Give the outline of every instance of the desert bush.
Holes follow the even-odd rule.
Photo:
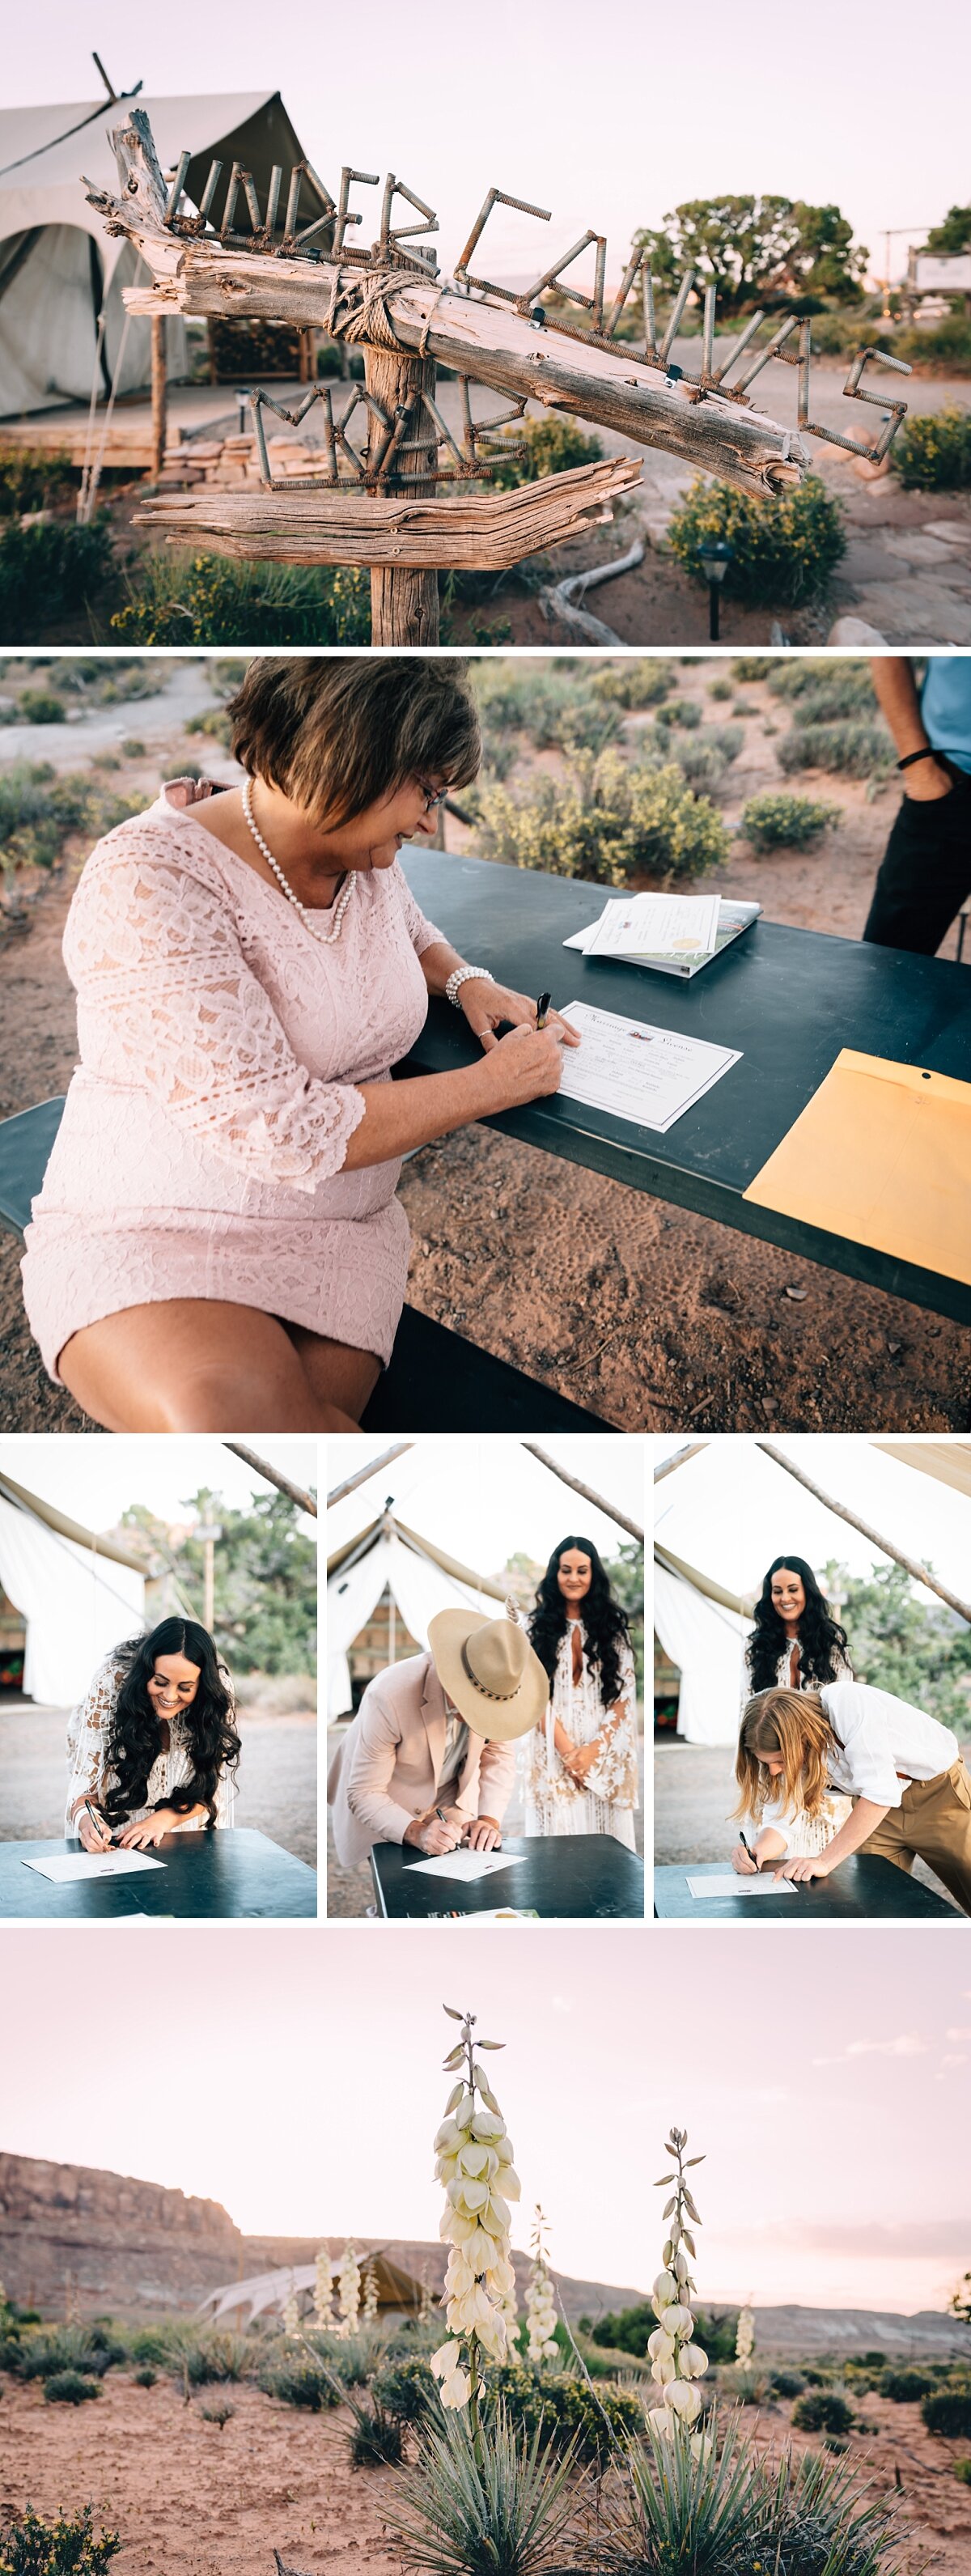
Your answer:
[[[899,2566],[899,2543],[891,2509],[865,2485],[861,2485],[853,2468],[824,2454],[805,2454],[798,2460],[786,2453],[775,2479],[770,2518],[762,2540],[762,2565],[775,2576],[890,2576]]]
[[[604,454],[600,440],[583,432],[572,418],[551,413],[538,420],[527,419],[511,424],[504,430],[498,443],[502,446],[517,446],[525,444],[526,454],[522,457],[511,455],[496,466],[490,478],[492,488],[508,489],[543,478],[551,474],[588,465],[598,460]]]
[[[119,2535],[102,2529],[96,2538],[93,2527],[93,2508],[88,2504],[78,2516],[70,2518],[60,2514],[54,2524],[44,2522],[28,2504],[23,2514],[8,2522],[0,2534],[0,2576],[103,2576],[122,2546]]]
[[[235,2407],[228,2401],[224,2400],[211,2404],[201,2405],[198,2411],[203,2421],[215,2424],[222,2433],[226,2424],[235,2415]]]
[[[615,707],[593,692],[584,669],[557,662],[521,666],[505,662],[475,666],[474,683],[487,754],[494,767],[493,746],[507,740],[509,733],[523,732],[537,749],[556,747],[573,753],[584,748],[600,749],[618,730],[619,718]]]
[[[83,2372],[94,2377],[102,2377],[110,2367],[128,2358],[127,2347],[110,2336],[101,2327],[67,2326],[46,2329],[23,2336],[17,2348],[17,2357],[12,2365],[18,2376],[26,2380],[47,2379],[64,2372]]]
[[[962,375],[971,373],[971,324],[966,315],[953,313],[934,327],[917,326],[901,330],[894,338],[894,351],[921,370],[935,371],[940,368],[947,372]]]
[[[39,626],[50,626],[89,608],[113,580],[113,561],[108,524],[97,519],[85,528],[59,521],[22,526],[18,520],[8,520],[0,537],[0,643],[28,645],[38,640]]]
[[[960,2481],[971,2486],[971,2457],[960,2460],[954,2464],[954,2475]]]
[[[325,568],[243,562],[205,555],[185,556],[167,551],[146,553],[129,579],[129,600],[111,616],[112,629],[127,640],[146,646],[245,645],[249,647],[368,644],[370,640],[370,594],[368,573],[352,567]]]
[[[346,2436],[352,2467],[400,2466],[404,2457],[403,2433],[400,2417],[386,2409],[375,2395],[370,2403],[357,2402],[349,2395],[354,2421]]]
[[[530,2439],[514,2429],[501,2405],[481,2435],[479,2457],[464,2413],[449,2412],[439,2425],[429,2425],[420,2440],[418,2462],[398,2480],[397,2491],[405,2510],[383,2501],[383,2512],[394,2533],[400,2557],[408,2568],[431,2571],[431,2576],[535,2576],[549,2564],[572,2509],[566,2486],[574,2455],[568,2450],[554,2462],[542,2445],[538,2427]]]
[[[716,701],[727,701],[733,696],[733,685],[729,679],[717,679],[708,685],[707,694]]]
[[[225,708],[213,708],[204,711],[191,721],[187,729],[193,734],[215,739],[222,745],[228,748],[232,738],[232,722]]]
[[[541,2371],[525,2363],[508,2363],[489,2368],[484,2389],[488,2406],[533,2437],[542,2428],[546,2440],[559,2448],[568,2443],[576,2457],[596,2466],[605,2466],[618,2439],[640,2433],[644,2422],[640,2400],[633,2392],[600,2382],[595,2393],[583,2376],[547,2369]]]
[[[702,711],[697,702],[690,699],[674,697],[659,706],[656,720],[657,725],[664,727],[682,726],[689,731],[697,728],[701,724]]]
[[[783,2369],[773,2372],[770,2377],[770,2386],[774,2394],[782,2398],[798,2397],[803,2391],[805,2386],[804,2378],[797,2372]]]
[[[734,681],[749,684],[771,680],[778,667],[778,657],[774,655],[734,656],[729,666]]]
[[[0,447],[0,518],[62,507],[75,498],[76,488],[74,470],[66,454],[40,455],[16,444]]]
[[[286,2404],[316,2412],[339,2405],[341,2394],[322,2363],[307,2360],[290,2362],[261,2370],[258,2375],[258,2384],[263,2392]]]
[[[894,446],[893,461],[904,488],[921,490],[966,488],[971,482],[971,411],[950,404],[937,413],[917,414],[909,417]]]
[[[677,753],[678,761],[689,784],[696,790],[714,791],[718,788],[730,763],[737,757],[744,740],[742,728],[737,725],[705,728],[693,739],[684,744],[679,743]]]
[[[646,2441],[628,2442],[623,2455],[624,2481],[618,2502],[608,2501],[604,2555],[607,2576],[682,2576],[722,2576],[722,2572],[774,2563],[762,2547],[771,2507],[769,2476],[753,2446],[741,2438],[737,2423],[730,2420],[721,2443],[707,2438],[694,2448],[687,2428],[677,2424],[671,2437],[660,2434],[648,2415]]]
[[[792,2419],[794,2426],[803,2431],[818,2431],[840,2435],[849,2431],[853,2424],[853,2413],[847,2402],[834,2391],[819,2389],[799,2397],[794,2405]]]
[[[429,2413],[437,2410],[438,2388],[427,2359],[415,2358],[386,2362],[375,2376],[372,2386],[372,2395],[388,2414],[394,2414],[402,2424],[420,2423]]]
[[[937,2384],[932,2373],[911,2367],[889,2368],[882,2372],[879,2382],[879,2393],[896,2402],[916,2402],[933,2393]]]
[[[818,837],[838,816],[838,809],[818,801],[783,791],[766,790],[748,800],[743,810],[739,830],[757,852],[764,852],[779,846],[801,847]]]
[[[43,2391],[45,2402],[76,2405],[100,2396],[101,2390],[99,2381],[85,2376],[80,2372],[72,2369],[64,2369],[45,2377]]]
[[[871,675],[867,661],[859,658],[834,661],[788,654],[779,659],[768,683],[772,695],[793,702],[793,722],[804,723],[854,715],[865,708],[872,717],[876,709]]]
[[[132,803],[98,790],[88,775],[70,773],[58,775],[49,763],[15,762],[0,778],[0,872],[11,878],[20,867],[51,868],[61,856],[67,838],[78,830],[97,836],[139,808],[140,799]]]
[[[149,2388],[157,2384],[158,2374],[155,2368],[149,2364],[145,2364],[134,2372],[134,2384],[145,2388]]]
[[[64,722],[66,715],[66,708],[63,700],[50,691],[34,688],[26,688],[21,693],[18,712],[22,720],[38,725]]]
[[[147,746],[141,738],[130,736],[123,739],[121,745],[121,753],[124,758],[130,760],[137,760],[145,757],[147,753]]]
[[[677,763],[629,765],[611,749],[596,759],[588,752],[578,755],[568,782],[541,776],[519,790],[485,784],[478,802],[478,837],[483,854],[523,868],[532,867],[608,885],[624,885],[641,872],[668,882],[706,877],[727,858],[730,845],[727,828],[711,802],[694,795]]]
[[[723,585],[726,596],[751,605],[799,605],[821,596],[846,548],[841,509],[818,476],[808,475],[801,486],[758,502],[728,485],[696,479],[668,524],[668,543],[691,580],[705,582],[699,549],[702,542],[711,537],[729,542],[733,552]]]
[[[632,657],[621,662],[603,661],[592,673],[589,684],[593,695],[631,709],[639,709],[658,704],[666,698],[673,685],[670,663],[648,658]]]
[[[786,774],[815,768],[860,780],[887,771],[894,765],[894,751],[887,732],[879,724],[856,721],[796,725],[781,739],[777,755],[780,766]]]
[[[926,2428],[933,2433],[950,2438],[971,2438],[971,2387],[963,2388],[938,2389],[937,2393],[925,2395],[921,2403],[921,2415]]]

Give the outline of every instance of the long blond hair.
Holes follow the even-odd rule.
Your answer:
[[[825,1810],[829,1796],[829,1759],[840,1742],[818,1691],[801,1692],[777,1686],[750,1697],[742,1716],[735,1770],[740,1796],[732,1816],[751,1817],[760,1824],[766,1801],[782,1802],[788,1811],[803,1812],[813,1820]],[[782,1779],[774,1779],[765,1766],[765,1755],[780,1756],[784,1765]]]

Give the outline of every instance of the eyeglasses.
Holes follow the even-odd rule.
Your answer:
[[[415,782],[423,796],[426,812],[431,812],[446,802],[449,791],[447,787],[440,790],[435,790],[430,783],[419,775],[416,775]]]

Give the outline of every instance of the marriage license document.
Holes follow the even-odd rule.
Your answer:
[[[560,1091],[563,1096],[663,1134],[740,1059],[740,1052],[573,1001],[560,1014],[581,1035],[581,1047],[564,1051]]]

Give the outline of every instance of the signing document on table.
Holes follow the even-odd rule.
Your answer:
[[[740,1060],[740,1053],[575,1001],[560,1013],[582,1036],[582,1048],[564,1054],[560,1095],[658,1132],[666,1132],[725,1073]]]

